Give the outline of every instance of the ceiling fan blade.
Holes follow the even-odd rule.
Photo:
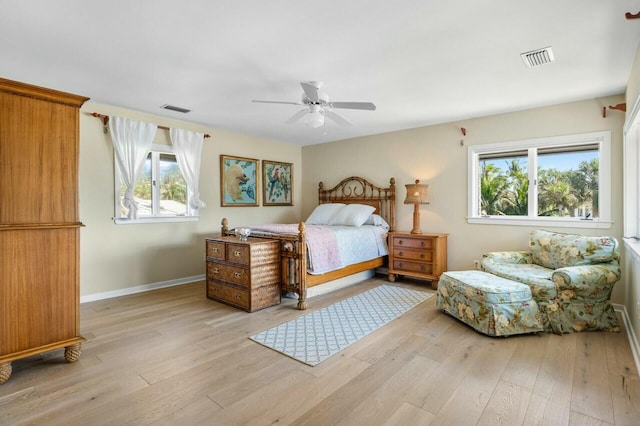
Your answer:
[[[318,92],[319,86],[321,86],[321,83],[317,82],[300,82],[301,86],[304,90],[305,94],[310,101],[314,102],[318,101],[319,97]]]
[[[301,103],[284,101],[276,101],[258,100],[252,100],[252,102],[257,103],[262,103],[281,104],[287,104],[298,105],[302,105]]]
[[[288,119],[288,120],[285,121],[286,124],[292,124],[296,122],[302,118],[308,111],[306,108],[299,111]]]
[[[352,125],[352,123],[343,117],[339,115],[334,112],[327,109],[324,110],[324,115],[340,125],[343,126],[347,127]]]
[[[376,106],[370,102],[330,102],[330,106],[334,108],[347,109],[373,110],[376,110]]]

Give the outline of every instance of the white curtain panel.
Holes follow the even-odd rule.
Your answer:
[[[124,207],[128,209],[128,219],[136,219],[138,216],[138,207],[134,197],[133,190],[142,173],[145,161],[154,139],[157,129],[157,125],[119,117],[111,116],[109,120],[109,126],[116,157],[116,161],[126,188],[125,194],[122,202]]]
[[[176,159],[185,179],[189,192],[189,204],[192,209],[195,210],[207,206],[200,198],[199,187],[199,180],[201,161],[201,154],[204,137],[203,133],[189,131],[187,130],[170,128],[170,138],[175,150]]]

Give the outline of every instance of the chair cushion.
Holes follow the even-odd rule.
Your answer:
[[[534,298],[554,298],[557,294],[557,288],[552,279],[553,270],[534,264],[491,263],[483,263],[484,269],[489,273],[497,275],[506,279],[514,281],[528,285]]]
[[[540,230],[531,231],[530,240],[530,246],[534,263],[552,269],[557,269],[562,267],[584,265],[607,262],[614,260],[616,251],[617,243],[615,238],[606,236],[600,237],[594,237],[572,234],[557,233]]]
[[[530,288],[527,285],[519,283],[494,275],[480,271],[474,270],[467,271],[450,271],[446,272],[441,276],[441,280],[449,281],[453,286],[463,290],[468,298],[479,302],[495,304],[525,301],[529,301],[532,297]]]

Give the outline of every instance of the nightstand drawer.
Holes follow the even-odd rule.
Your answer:
[[[250,271],[244,268],[212,261],[207,263],[207,276],[213,279],[233,283],[240,286],[248,288],[250,284]]]
[[[246,309],[250,308],[249,297],[249,291],[232,287],[213,281],[208,281],[207,285],[208,285],[207,293],[209,297],[218,300]]]
[[[433,252],[428,250],[422,250],[409,249],[403,247],[394,249],[395,258],[397,258],[429,262],[433,261]]]
[[[225,246],[224,242],[214,241],[206,241],[206,256],[217,259],[224,260],[225,254]]]
[[[280,265],[277,263],[273,263],[254,267],[250,269],[244,267],[222,263],[211,260],[207,262],[207,278],[227,282],[249,289],[256,288],[280,282]]]
[[[399,271],[399,273],[406,272],[417,272],[423,274],[431,274],[433,270],[433,265],[429,263],[423,263],[415,261],[401,260],[394,260],[393,264],[393,268],[395,271]]]
[[[407,247],[410,248],[414,248],[429,249],[433,248],[433,240],[426,238],[399,237],[394,237],[393,244],[395,249]]]
[[[250,246],[245,244],[237,244],[229,243],[226,247],[226,260],[230,262],[239,264],[244,265],[249,265],[250,259]]]

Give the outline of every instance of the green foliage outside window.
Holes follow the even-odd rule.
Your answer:
[[[588,161],[581,161],[577,170],[542,169],[538,166],[538,216],[558,217],[569,216],[587,216],[593,218],[598,217],[598,157]],[[506,160],[504,168],[497,166],[495,160],[480,162],[480,179],[481,215],[513,215],[526,216],[528,212],[528,203],[529,181],[526,168],[520,159],[514,158]]]

